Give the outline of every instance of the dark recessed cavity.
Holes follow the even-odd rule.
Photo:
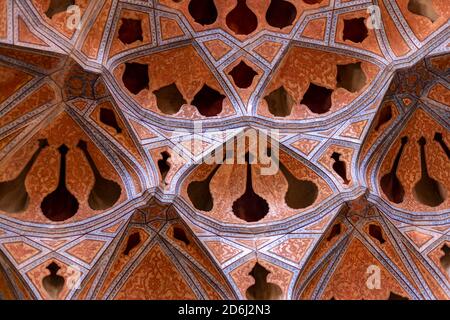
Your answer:
[[[335,224],[334,224],[330,231],[330,233],[327,238],[327,241],[331,241],[334,238],[341,234],[341,224],[339,223]]]
[[[255,71],[243,61],[242,61],[234,67],[229,73],[233,79],[233,80],[237,87],[244,89],[248,88],[252,85],[254,78],[258,73]]]
[[[0,183],[0,210],[5,212],[12,213],[18,213],[22,212],[26,210],[28,206],[30,198],[25,186],[25,181],[27,176],[34,164],[42,150],[49,146],[47,139],[42,139],[37,142],[39,142],[39,146],[17,177],[12,180],[6,181]]]
[[[48,8],[45,14],[48,18],[52,19],[54,15],[62,12],[66,12],[69,7],[73,5],[75,5],[75,0],[51,0]]]
[[[302,0],[303,2],[310,5],[317,4],[321,3],[323,1],[321,0]]]
[[[307,180],[301,180],[294,176],[289,170],[283,163],[279,162],[279,166],[280,170],[286,179],[288,184],[288,189],[285,195],[285,201],[288,206],[293,209],[302,209],[308,207],[314,203],[318,196],[319,191],[317,186],[314,182]]]
[[[433,6],[432,0],[409,0],[408,5],[408,10],[413,13],[427,18],[433,23],[440,17],[436,12]]]
[[[444,269],[448,276],[450,276],[450,247],[446,244],[444,244],[441,248],[440,250],[442,251],[444,255],[440,258],[440,263],[443,269]]]
[[[443,137],[442,133],[436,132],[434,137],[434,141],[435,141],[439,143],[442,149],[445,153],[446,154],[448,159],[450,159],[450,151],[448,147],[443,138]]]
[[[277,89],[273,91],[268,95],[264,97],[268,105],[269,112],[275,116],[280,117],[285,117],[290,115],[292,111],[293,106],[295,102],[291,95],[287,92],[283,86],[282,86]]]
[[[94,185],[91,190],[89,194],[88,201],[89,207],[94,210],[106,210],[112,207],[118,200],[120,196],[121,192],[121,187],[115,181],[109,180],[103,177],[88,150],[87,141],[79,140],[77,147],[82,150],[86,159],[87,160],[94,175]]]
[[[413,189],[413,194],[418,201],[424,205],[432,207],[436,207],[443,203],[445,199],[445,191],[440,183],[429,175],[427,165],[426,155],[425,151],[426,139],[422,136],[418,141],[420,148],[421,170],[421,176],[420,180],[416,183]]]
[[[140,244],[141,240],[140,233],[138,232],[133,232],[128,238],[126,246],[123,252],[123,254],[128,256],[130,252]]]
[[[77,213],[79,206],[78,200],[76,198],[66,187],[66,156],[69,150],[67,146],[63,144],[58,149],[60,156],[60,160],[59,181],[56,189],[44,198],[41,204],[41,209],[44,215],[50,220],[56,222],[61,222],[73,217]]]
[[[340,160],[341,154],[336,152],[332,152],[334,153],[331,156],[331,158],[335,161],[332,166],[334,171],[341,177],[344,182],[344,184],[349,184],[350,181],[351,180],[347,179],[347,173],[346,164],[344,161]]]
[[[247,5],[245,0],[238,0],[236,7],[227,14],[226,19],[226,24],[232,31],[238,35],[247,35],[251,33],[256,30],[258,23],[256,15],[250,9]]]
[[[360,91],[365,85],[367,80],[366,76],[361,67],[361,62],[356,62],[358,63],[354,63],[343,65],[337,65],[337,88],[343,88],[352,93]]]
[[[388,299],[389,300],[410,300],[406,297],[404,297],[395,293],[391,291],[389,296]]]
[[[106,108],[100,108],[100,121],[106,125],[111,127],[115,130],[118,135],[122,132],[122,128],[119,125],[116,116],[115,112],[113,110]]]
[[[172,156],[166,151],[165,151],[161,153],[161,158],[162,159],[158,160],[158,167],[161,175],[161,179],[165,184],[165,179],[171,167],[169,161],[168,163],[168,159]]]
[[[222,112],[223,105],[223,101],[226,97],[214,89],[209,87],[208,85],[204,84],[200,91],[196,94],[192,102],[192,103],[198,110],[201,115],[208,117],[216,116]]]
[[[249,274],[255,279],[255,283],[246,290],[246,298],[249,300],[277,300],[281,299],[282,294],[282,290],[278,285],[268,282],[267,278],[271,271],[269,271],[257,262]]]
[[[57,274],[60,269],[60,267],[54,262],[52,262],[45,268],[50,271],[50,275],[45,276],[42,281],[43,286],[46,291],[51,298],[54,299],[58,299],[59,295],[62,291],[65,283],[65,278]]]
[[[190,243],[190,241],[187,236],[185,230],[179,227],[174,227],[173,230],[173,234],[174,238],[182,242],[186,245],[189,245]]]
[[[137,41],[143,41],[143,37],[142,24],[141,20],[136,19],[132,19],[122,18],[122,23],[119,29],[119,38],[121,42],[128,45],[133,43]]]
[[[209,25],[214,23],[217,19],[218,14],[217,9],[215,5],[214,0],[191,0],[188,7],[189,12],[196,22],[202,25]]]
[[[245,156],[247,174],[246,175],[246,186],[244,194],[236,200],[234,202],[232,206],[233,213],[239,218],[247,222],[255,222],[259,221],[265,217],[269,211],[269,206],[266,200],[260,196],[254,191],[253,186],[253,182],[252,173],[251,166],[252,168],[249,152]]]
[[[327,112],[331,109],[332,102],[331,101],[331,97],[333,90],[317,85],[310,83],[309,87],[302,99],[301,104],[306,105],[311,112],[318,114],[323,114]]]
[[[270,26],[282,29],[293,24],[297,14],[296,8],[291,2],[283,0],[271,0],[270,5],[266,13],[266,20]]]
[[[140,93],[143,89],[149,89],[149,82],[148,65],[144,64],[136,63],[125,63],[125,70],[123,75],[122,80],[125,86],[132,94],[136,95]]]
[[[165,114],[172,115],[178,113],[183,105],[187,103],[175,83],[170,84],[152,92],[156,96],[158,109]]]
[[[397,176],[397,172],[400,161],[404,148],[408,141],[408,137],[401,137],[401,145],[393,164],[391,170],[381,178],[380,183],[381,188],[386,196],[391,202],[399,204],[399,203],[403,202],[404,194],[404,190],[403,186],[401,182]]]
[[[378,225],[372,224],[370,224],[369,227],[369,235],[373,237],[375,239],[381,244],[385,243],[385,239],[383,237],[382,229]]]
[[[367,38],[368,34],[368,30],[365,23],[365,18],[361,17],[361,18],[348,19],[344,19],[343,41],[348,40],[349,40],[355,43],[360,43],[365,39]]]
[[[391,120],[393,115],[392,112],[392,108],[390,104],[385,104],[380,111],[375,127],[375,131],[377,131],[381,128],[380,127]]]

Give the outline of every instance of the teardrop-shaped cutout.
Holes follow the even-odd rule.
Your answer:
[[[337,88],[343,88],[352,93],[360,91],[366,84],[367,78],[361,67],[361,61],[356,63],[352,63],[343,65],[337,65]]]
[[[141,241],[140,233],[138,232],[134,232],[128,237],[127,244],[124,251],[123,250],[123,254],[128,256],[131,251],[132,250],[136,247],[138,246]]]
[[[448,147],[443,138],[443,137],[442,133],[436,132],[434,138],[435,141],[439,143],[442,149],[446,154],[448,159],[450,159],[450,151]]]
[[[213,0],[191,0],[188,7],[189,12],[196,22],[202,25],[209,25],[214,23],[217,19],[217,15],[218,15],[216,6]]]
[[[198,110],[201,115],[208,117],[216,116],[222,112],[224,96],[214,89],[205,84],[204,84],[200,91],[196,94],[192,102],[192,103]]]
[[[310,83],[308,89],[304,95],[301,104],[306,105],[311,112],[318,114],[323,114],[327,112],[331,109],[331,97],[333,90],[317,85]]]
[[[0,210],[10,213],[17,213],[25,211],[28,206],[30,198],[25,185],[25,180],[32,167],[43,149],[49,146],[47,139],[40,139],[39,142],[39,146],[31,158],[19,174],[15,179],[9,181],[5,181],[0,183]]]
[[[136,63],[125,63],[125,70],[122,77],[122,80],[125,86],[132,94],[136,95],[140,92],[145,89],[149,89],[149,82],[148,65],[144,64]]]
[[[429,175],[427,165],[425,150],[426,141],[425,137],[421,137],[418,142],[420,147],[421,169],[421,176],[420,180],[416,183],[413,189],[413,193],[416,199],[421,203],[428,206],[432,207],[436,207],[443,203],[445,199],[445,191],[440,183]]]
[[[255,283],[246,290],[246,298],[249,300],[277,300],[281,299],[282,293],[281,288],[277,285],[273,283],[268,282],[267,278],[270,273],[267,269],[257,262],[249,274],[255,279]]]
[[[399,203],[403,202],[404,194],[404,190],[403,186],[401,182],[397,176],[397,172],[401,157],[405,146],[408,141],[408,137],[401,137],[401,146],[397,154],[393,164],[391,170],[381,178],[380,183],[381,188],[390,201],[398,204]]]
[[[256,30],[258,23],[257,16],[253,12],[247,5],[245,0],[238,0],[236,7],[227,14],[226,19],[226,24],[235,34],[240,35],[247,35],[251,33]]]
[[[368,35],[368,31],[367,27],[365,23],[365,18],[361,17],[362,18],[344,19],[343,40],[349,40],[355,43],[360,43],[366,39]]]
[[[335,172],[341,177],[346,185],[350,183],[350,181],[351,180],[347,179],[347,173],[346,164],[344,161],[340,160],[341,154],[336,152],[332,152],[334,153],[331,156],[331,158],[336,162],[334,162],[332,167]]]
[[[275,116],[280,117],[286,117],[290,115],[292,111],[293,106],[295,102],[291,95],[287,92],[283,86],[282,86],[277,89],[273,91],[268,95],[264,97],[268,105],[269,112]]]
[[[106,108],[100,108],[100,121],[106,125],[111,127],[115,129],[116,133],[119,134],[122,132],[122,128],[120,127],[116,118],[115,112],[113,110]]]
[[[317,4],[321,3],[323,0],[302,0],[303,2],[310,5]]]
[[[253,186],[252,180],[251,162],[249,152],[245,156],[247,170],[246,179],[246,186],[244,194],[236,200],[234,202],[232,206],[233,213],[239,218],[247,222],[255,222],[259,221],[265,217],[269,211],[269,206],[266,200],[261,197],[254,191]]]
[[[168,159],[172,156],[166,151],[163,151],[161,154],[161,158],[162,159],[158,160],[158,167],[161,175],[161,179],[163,183],[165,183],[165,179],[171,167],[169,161],[168,163]]]
[[[123,43],[128,45],[133,43],[137,41],[143,41],[143,37],[142,24],[141,20],[137,19],[132,19],[122,18],[122,23],[119,29],[118,36],[119,34],[119,40]]]
[[[76,198],[66,187],[66,156],[69,150],[67,146],[63,144],[58,149],[60,156],[60,166],[59,181],[56,189],[44,198],[41,204],[41,209],[43,213],[49,220],[57,222],[64,221],[72,217],[77,213],[79,206],[78,200]]]
[[[184,229],[175,226],[173,229],[173,234],[174,238],[184,243],[186,246],[190,244],[190,242],[188,238]]]
[[[234,67],[229,73],[232,77],[236,86],[243,89],[248,88],[252,85],[254,77],[259,73],[255,71],[243,61],[242,61]]]
[[[383,237],[382,229],[378,225],[372,224],[370,224],[369,227],[369,235],[373,237],[375,239],[381,244],[385,243],[385,239]]]
[[[432,0],[409,0],[408,5],[408,10],[413,13],[427,18],[433,23],[440,17],[436,12],[433,6]]]
[[[60,294],[62,291],[64,287],[65,281],[64,277],[61,276],[57,274],[60,269],[60,268],[54,261],[47,266],[47,268],[50,272],[50,275],[45,276],[42,281],[43,286],[46,291],[51,298],[54,299],[58,299]]]
[[[67,10],[70,6],[75,5],[75,0],[51,0],[49,4],[48,8],[45,13],[46,16],[50,19],[52,19],[54,15],[55,15],[62,12],[66,12]]]
[[[392,106],[389,104],[385,104],[380,111],[374,130],[377,131],[381,128],[380,127],[391,120],[393,115],[392,112]]]
[[[296,17],[297,13],[296,7],[288,1],[282,0],[271,0],[270,5],[266,13],[266,20],[270,26],[282,29],[288,26],[292,25]]]
[[[158,109],[162,111],[165,114],[172,115],[178,113],[182,106],[187,103],[175,83],[170,84],[152,92],[156,96]]]
[[[94,185],[91,190],[89,194],[88,203],[91,209],[96,210],[106,210],[112,207],[118,200],[122,191],[120,186],[114,181],[104,178],[97,167],[88,150],[87,142],[80,140],[77,145],[78,148],[82,150],[89,164],[94,175]]]

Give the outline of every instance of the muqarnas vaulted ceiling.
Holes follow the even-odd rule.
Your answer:
[[[450,7],[447,0],[333,0],[198,0],[100,1],[0,0],[0,299],[450,299],[450,246],[449,25]],[[187,161],[216,153],[223,143],[253,131],[267,133],[267,129],[278,130],[280,170],[272,175],[261,175],[262,164],[252,164],[248,155],[243,163],[215,165]],[[381,287],[377,289],[367,283],[371,272],[379,272]],[[194,132],[194,123],[202,121],[203,134]]]

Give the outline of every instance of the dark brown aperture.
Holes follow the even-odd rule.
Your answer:
[[[89,207],[94,210],[105,210],[111,208],[118,200],[122,191],[120,185],[114,181],[104,178],[97,167],[88,150],[87,144],[88,143],[82,140],[79,140],[77,147],[83,151],[85,157],[89,164],[94,175],[94,185],[91,190],[89,194],[88,201]]]
[[[176,225],[173,229],[173,234],[174,238],[182,242],[186,245],[188,245],[190,244],[190,240],[188,238],[184,229],[179,227],[176,227]]]
[[[226,24],[232,31],[238,35],[247,35],[251,33],[256,30],[258,23],[256,15],[250,9],[247,5],[245,0],[238,0],[236,7],[227,14],[226,19]]]
[[[450,159],[450,151],[448,147],[443,138],[443,137],[442,133],[436,132],[434,137],[434,141],[438,142],[440,145],[442,149],[446,154],[448,159]]]
[[[308,180],[301,180],[294,176],[284,164],[280,160],[279,167],[281,172],[286,179],[288,184],[288,188],[285,197],[285,201],[288,206],[293,209],[302,209],[310,206],[314,203],[318,196],[318,189],[317,185],[313,182]]]
[[[282,86],[277,89],[273,91],[268,95],[264,97],[268,105],[269,112],[275,116],[280,117],[285,117],[290,115],[292,111],[293,106],[295,102],[291,95],[287,92],[283,86]]]
[[[341,224],[339,223],[335,224],[334,224],[330,231],[330,232],[327,238],[327,241],[331,241],[331,240],[339,235],[340,235],[341,231]]]
[[[255,283],[246,290],[246,298],[249,300],[277,300],[281,299],[282,293],[281,288],[277,285],[273,283],[268,283],[267,278],[270,273],[267,269],[257,262],[249,274],[255,279]]]
[[[444,255],[440,258],[440,263],[442,267],[448,275],[449,277],[450,275],[450,247],[446,244],[444,244],[441,248],[440,250],[442,251]]]
[[[234,67],[229,73],[232,77],[236,86],[243,89],[248,88],[252,85],[254,77],[259,73],[255,71],[243,61],[242,61]]]
[[[369,235],[376,239],[381,244],[385,243],[385,238],[384,240],[382,230],[379,225],[371,224],[369,226]]]
[[[350,181],[351,180],[347,179],[347,173],[346,164],[344,161],[340,160],[341,154],[336,152],[332,152],[334,153],[331,156],[331,158],[336,162],[334,162],[332,167],[335,172],[341,177],[346,185],[350,183]]]
[[[409,0],[408,5],[408,10],[413,13],[427,18],[433,23],[440,17],[436,12],[433,6],[433,4],[432,0]]]
[[[303,2],[310,5],[317,4],[322,2],[322,0],[302,0]]]
[[[129,255],[129,254],[134,248],[138,246],[141,241],[140,233],[138,232],[133,232],[128,238],[126,246],[123,252],[124,255]]]
[[[49,4],[49,6],[45,14],[49,19],[52,19],[54,15],[62,12],[66,12],[69,6],[75,5],[75,0],[51,0]]]
[[[183,105],[187,103],[175,83],[173,83],[152,92],[156,96],[158,109],[165,114],[172,115],[178,113]]]
[[[168,161],[168,160],[171,156],[167,151],[163,151],[161,154],[161,158],[162,159],[158,160],[158,167],[161,175],[161,179],[163,183],[165,183],[165,179],[171,167]]]
[[[48,269],[50,271],[50,275],[45,276],[42,281],[43,286],[46,291],[51,298],[54,299],[58,299],[59,295],[62,291],[65,283],[65,279],[61,276],[56,273],[60,270],[60,267],[54,261],[47,266],[47,271]]]
[[[333,90],[317,85],[311,82],[308,88],[301,101],[301,105],[302,104],[306,105],[311,112],[318,114],[323,114],[327,112],[331,109],[331,97]]]
[[[223,105],[223,101],[226,97],[214,89],[205,84],[197,94],[196,94],[192,102],[192,103],[198,110],[201,115],[208,117],[216,116],[222,112]]]
[[[395,293],[391,291],[389,296],[388,299],[389,300],[410,300],[406,297],[404,297]]]
[[[421,137],[418,142],[420,147],[421,169],[421,178],[415,185],[413,189],[413,194],[418,201],[423,204],[432,207],[436,207],[443,203],[445,199],[445,192],[442,185],[436,180],[429,175],[427,165],[426,155],[425,151],[426,139],[423,137]]]
[[[19,174],[16,178],[12,180],[6,181],[0,183],[0,210],[10,213],[19,213],[25,211],[28,206],[29,202],[29,195],[26,189],[25,180],[27,176],[42,150],[49,146],[47,139],[40,139],[38,148]]]
[[[390,104],[387,104],[383,106],[378,117],[375,127],[375,131],[377,131],[381,128],[380,127],[391,120],[393,115],[392,112],[392,108]]]
[[[352,93],[360,91],[365,85],[367,80],[366,76],[361,67],[361,61],[356,63],[352,63],[344,65],[337,65],[337,88],[343,88]]]
[[[247,170],[246,181],[246,186],[245,191],[243,195],[233,202],[232,209],[234,214],[239,218],[247,222],[256,222],[262,219],[266,216],[269,211],[269,206],[266,200],[261,197],[253,190],[251,163],[249,152],[245,156]]]
[[[122,43],[127,44],[131,44],[137,41],[143,41],[143,37],[142,24],[141,20],[137,19],[132,19],[122,18],[122,23],[119,29],[119,38]]]
[[[382,177],[380,181],[380,186],[384,193],[390,201],[398,204],[399,203],[403,202],[404,194],[404,190],[403,186],[401,182],[397,176],[397,171],[403,151],[405,146],[408,141],[408,137],[401,137],[401,145],[399,150],[397,154],[390,172],[389,172]]]
[[[214,23],[217,19],[217,9],[215,5],[214,0],[191,0],[188,7],[189,12],[196,22],[202,25],[209,25]]]
[[[122,77],[122,80],[125,86],[132,94],[136,95],[140,92],[145,89],[149,89],[149,83],[148,64],[132,63],[125,63],[125,70]]]
[[[283,0],[271,0],[270,5],[266,13],[266,20],[270,26],[282,29],[293,24],[297,14],[296,8],[291,2]]]
[[[50,221],[61,222],[71,218],[77,213],[79,206],[78,200],[76,198],[66,187],[66,156],[69,150],[67,146],[63,144],[58,149],[60,156],[60,166],[59,181],[56,189],[44,198],[41,204],[41,209],[43,213]]]
[[[115,129],[116,133],[119,134],[122,132],[122,128],[119,125],[116,116],[115,112],[113,110],[106,108],[100,108],[100,121],[106,125],[111,127]]]
[[[361,17],[362,18],[344,19],[343,41],[348,40],[349,40],[355,43],[360,43],[365,39],[367,38],[368,34],[368,30],[365,23],[365,18]]]

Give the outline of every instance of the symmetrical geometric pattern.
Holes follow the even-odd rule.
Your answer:
[[[0,299],[450,299],[450,2],[444,0],[107,0],[0,0]],[[266,165],[245,159],[245,163],[209,164],[198,160],[218,153],[219,148],[225,143],[255,132],[263,136],[273,132],[270,148],[279,145],[279,171],[264,176]]]

